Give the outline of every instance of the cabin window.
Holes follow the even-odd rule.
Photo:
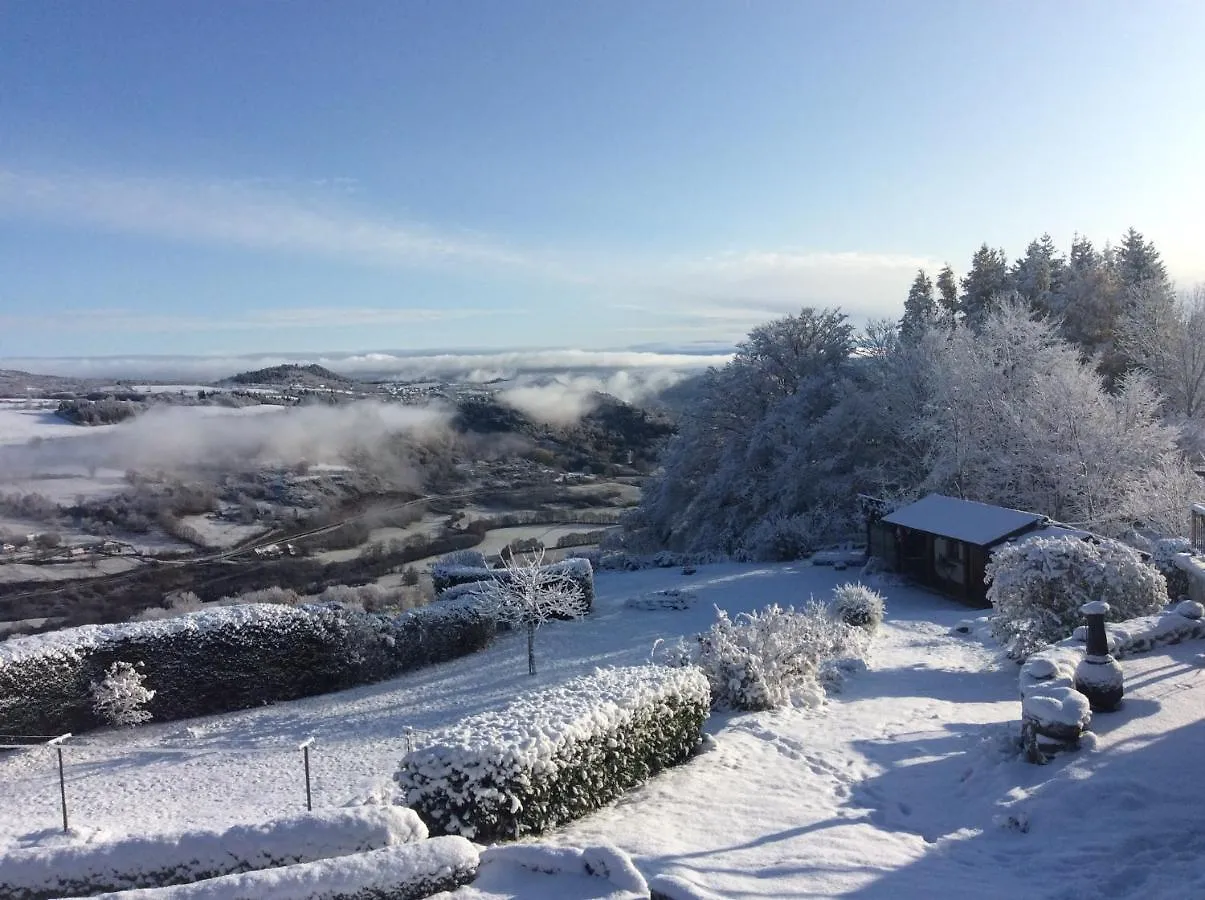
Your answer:
[[[934,563],[936,574],[944,580],[961,585],[965,582],[967,548],[963,543],[940,537],[936,537],[934,543]]]

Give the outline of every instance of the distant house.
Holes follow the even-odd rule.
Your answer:
[[[987,607],[985,568],[993,547],[1017,538],[1072,536],[1087,540],[1092,534],[1055,523],[1043,515],[935,494],[930,495],[869,522],[869,553],[884,560],[891,568],[917,582],[973,606]]]

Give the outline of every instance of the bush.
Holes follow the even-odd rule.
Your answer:
[[[457,833],[483,843],[540,832],[598,809],[665,768],[684,762],[698,748],[709,705],[708,682],[698,670],[642,666],[602,670],[573,680],[562,686],[521,697],[500,711],[481,714],[432,735],[431,744],[406,755],[395,778],[406,799],[434,833]]]
[[[144,707],[154,697],[155,691],[147,689],[143,684],[144,676],[137,670],[142,667],[125,662],[115,662],[109,667],[103,680],[92,683],[93,709],[96,715],[108,723],[117,726],[136,725],[150,720],[152,716]]]
[[[447,603],[411,610],[395,616],[354,612],[334,606],[299,606],[261,605],[222,607],[155,622],[84,626],[36,636],[11,639],[0,644],[0,733],[25,734],[77,733],[105,724],[93,708],[91,682],[102,680],[114,662],[142,663],[147,687],[155,692],[145,708],[158,722],[224,712],[333,691],[389,678],[404,671],[478,651],[492,639],[497,625],[488,612],[470,604]]]
[[[839,658],[863,656],[865,636],[843,622],[834,620],[823,605],[812,600],[802,610],[774,605],[730,619],[726,611],[717,608],[717,620],[710,630],[667,650],[666,657],[671,664],[700,666],[710,682],[713,705],[743,710],[763,710],[796,704],[813,706],[824,700],[824,682],[838,674],[833,665]]]
[[[173,832],[149,837],[128,837],[115,841],[12,850],[0,857],[0,895],[11,900],[37,900],[67,896],[91,896],[103,892],[176,885],[226,875],[370,851],[425,839],[428,831],[412,810],[392,806],[333,809],[279,819],[262,825],[238,826],[222,831]]]
[[[1090,600],[1101,600],[1110,604],[1109,621],[1118,621],[1155,613],[1169,604],[1165,580],[1153,567],[1144,563],[1136,550],[1114,541],[1089,542],[1070,537],[1036,538],[996,548],[986,568],[988,598],[994,610],[992,633],[1007,646],[1010,657],[1022,658],[1069,635],[1084,620],[1079,608]]]
[[[402,900],[418,900],[455,889],[474,880],[480,861],[479,849],[461,837],[441,837],[372,851],[272,869],[225,876],[195,883],[137,892],[98,895],[97,900],[238,900]]]
[[[881,594],[860,583],[846,583],[836,587],[831,605],[834,614],[848,625],[865,628],[873,632],[881,625],[885,612],[885,599]]]
[[[1188,573],[1177,565],[1175,558],[1178,554],[1193,552],[1192,542],[1185,538],[1166,538],[1153,541],[1151,548],[1151,565],[1165,577],[1169,597],[1175,601],[1189,595],[1191,585]]]

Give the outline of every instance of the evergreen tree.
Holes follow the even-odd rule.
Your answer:
[[[956,322],[960,306],[957,279],[951,267],[947,264],[939,273],[936,284],[940,309],[940,322],[947,327],[953,327]]]
[[[938,308],[934,293],[934,286],[924,269],[919,269],[913,282],[904,306],[904,315],[901,320],[899,330],[901,340],[914,341],[928,328],[936,323],[938,315]]]
[[[978,329],[987,318],[997,297],[1005,294],[1011,289],[1007,259],[1003,251],[990,248],[984,242],[973,256],[970,270],[962,280],[962,294],[960,298],[960,311],[964,322],[973,329]]]
[[[1147,285],[1154,283],[1170,288],[1167,271],[1158,251],[1151,242],[1145,240],[1141,233],[1131,227],[1123,237],[1120,245],[1116,251],[1116,261],[1118,277],[1125,288],[1129,288]]]
[[[1049,233],[1029,243],[1025,255],[1015,262],[1010,273],[1012,288],[1024,298],[1036,312],[1048,315],[1062,313],[1059,301],[1066,273],[1066,264]]]

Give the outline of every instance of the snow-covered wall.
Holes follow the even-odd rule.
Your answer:
[[[407,800],[435,833],[456,833],[481,841],[510,840],[526,833],[538,833],[600,807],[665,768],[686,761],[700,743],[702,725],[709,712],[710,694],[707,678],[698,668],[638,667],[603,669],[555,688],[520,697],[502,710],[480,714],[432,735],[429,744],[406,755],[395,778]]]
[[[402,807],[368,806],[319,811],[252,826],[237,826],[221,832],[207,831],[178,832],[104,842],[10,851],[0,857],[0,895],[7,900],[40,900],[68,896],[91,896],[101,892],[174,885],[227,875],[371,851],[426,839],[428,830],[414,812]]]

